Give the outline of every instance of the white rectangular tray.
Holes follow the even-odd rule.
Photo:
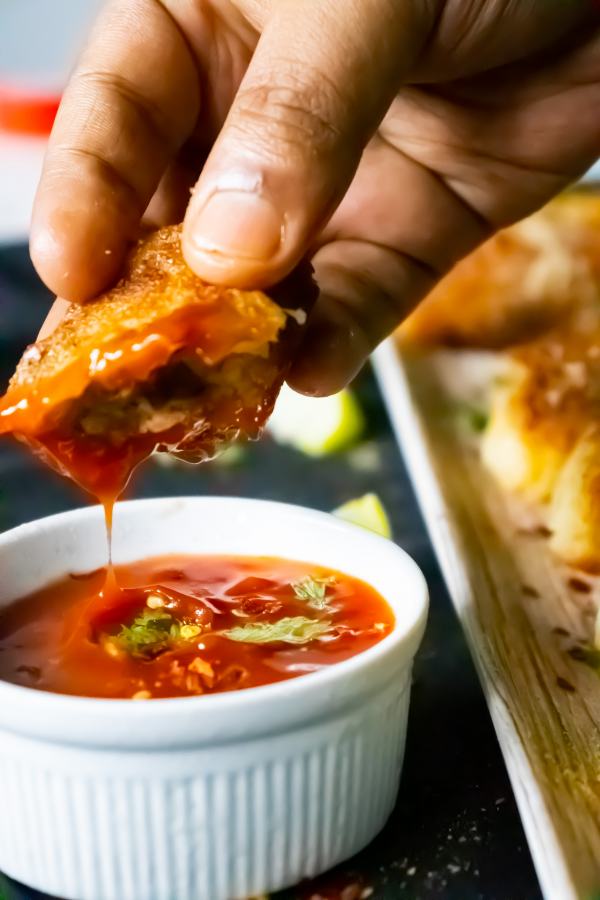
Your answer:
[[[576,573],[559,564],[551,555],[541,529],[533,527],[513,501],[502,493],[480,464],[474,436],[466,437],[457,401],[483,392],[490,379],[490,355],[447,351],[407,358],[391,339],[375,353],[375,370],[451,597],[476,664],[513,787],[544,896],[549,900],[598,900],[600,896],[600,677],[592,668],[572,658],[567,652],[592,633],[598,587],[590,578],[592,593],[582,592]]]

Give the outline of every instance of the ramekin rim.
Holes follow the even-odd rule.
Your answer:
[[[424,629],[428,606],[428,591],[424,576],[413,558],[395,543],[321,511],[302,506],[276,501],[246,498],[205,495],[141,499],[120,502],[119,509],[125,512],[133,507],[160,505],[173,501],[195,505],[214,504],[268,507],[330,526],[334,523],[340,533],[347,532],[373,546],[373,542],[395,555],[410,572],[419,595],[412,620],[400,630],[393,598],[385,597],[395,615],[394,627],[391,632],[370,648],[354,656],[318,671],[291,679],[246,689],[198,697],[156,698],[151,701],[132,703],[130,699],[97,698],[56,693],[0,681],[0,707],[15,703],[22,707],[24,703],[34,712],[44,711],[44,715],[74,717],[84,714],[87,720],[95,717],[99,720],[153,723],[174,721],[190,710],[201,709],[207,717],[214,709],[232,717],[243,708],[246,714],[249,707],[258,708],[289,699],[291,705],[300,696],[336,686],[365,669],[387,660],[405,644],[412,650],[405,662],[412,660]],[[90,505],[28,522],[0,534],[0,545],[18,541],[42,525],[47,528],[58,526],[65,520],[91,517],[98,514],[97,508]]]

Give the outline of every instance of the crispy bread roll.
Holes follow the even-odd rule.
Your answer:
[[[535,215],[497,234],[455,267],[420,305],[399,330],[400,340],[409,343],[492,348],[505,346],[530,339],[569,317],[572,311],[600,302],[600,195],[575,193],[557,198]]]
[[[569,328],[558,329],[545,337],[515,349],[510,353],[510,366],[506,376],[493,389],[489,423],[483,437],[482,452],[484,461],[505,488],[522,492],[534,500],[543,502],[550,499],[562,468],[578,440],[591,424],[600,419],[600,320],[590,312]]]
[[[554,490],[548,518],[548,525],[552,533],[551,547],[560,557],[570,564],[595,573],[600,573],[600,422],[597,421],[586,430],[575,446],[562,469]]]
[[[27,348],[0,404],[0,432],[11,432],[28,442],[48,460],[100,497],[103,483],[157,449],[173,452],[195,462],[212,456],[220,445],[239,436],[257,437],[270,412],[290,364],[293,346],[316,291],[310,280],[290,279],[276,290],[286,307],[259,291],[242,291],[206,284],[185,265],[180,248],[180,227],[166,227],[141,240],[130,256],[123,276],[116,287],[83,306],[72,305],[63,321],[49,337]]]

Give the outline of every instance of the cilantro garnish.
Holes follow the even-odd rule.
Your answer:
[[[132,656],[152,657],[165,650],[180,637],[180,624],[165,610],[145,608],[141,613],[136,616],[130,625],[123,625],[114,639]]]
[[[307,601],[308,605],[317,610],[323,610],[328,607],[327,598],[327,587],[336,580],[332,576],[324,577],[315,577],[308,575],[298,581],[292,583],[291,586],[297,598],[301,600]]]
[[[487,413],[479,409],[474,408],[470,411],[469,420],[469,425],[475,433],[482,433],[487,428],[489,417]]]
[[[266,622],[247,623],[246,625],[233,628],[222,632],[223,636],[235,641],[260,644],[264,643],[279,642],[294,644],[305,644],[330,632],[332,627],[331,622],[314,620],[303,616],[295,617],[286,617],[272,623]]]
[[[478,434],[482,433],[487,428],[489,417],[485,411],[468,403],[456,403],[456,412],[459,418],[469,431]]]
[[[119,632],[112,637],[108,637],[108,644],[125,651],[132,656],[151,658],[166,650],[170,649],[177,643],[191,641],[202,633],[202,627],[196,624],[178,620],[163,608],[150,608],[146,607],[137,615],[129,625],[122,625]]]

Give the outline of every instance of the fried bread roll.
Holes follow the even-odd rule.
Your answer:
[[[545,523],[552,533],[551,547],[564,561],[591,571],[600,571],[600,315],[589,312],[575,323],[510,352],[508,374],[493,389],[489,422],[482,440],[482,460],[504,488],[517,491],[532,500],[543,504],[542,513]]]
[[[570,453],[582,434],[600,415],[600,321],[589,315],[575,327],[558,329],[545,337],[515,349],[510,353],[507,373],[493,389],[489,423],[483,437],[482,452],[484,461],[505,488],[523,492],[536,502],[550,499],[560,471]]]
[[[413,344],[461,346],[487,348],[503,347],[529,339],[569,317],[572,311],[600,303],[600,195],[573,193],[557,198],[536,214],[497,234],[456,266],[420,305],[399,330],[399,339]]]
[[[309,278],[300,293],[300,279],[291,279],[278,288],[278,294],[285,298],[287,309],[261,291],[242,291],[206,284],[185,265],[180,248],[180,227],[174,226],[160,229],[139,242],[130,257],[123,276],[115,287],[84,306],[72,305],[54,333],[26,349],[4,397],[0,401],[0,432],[10,432],[29,443],[49,461],[99,497],[107,486],[125,478],[135,464],[154,450],[170,451],[195,462],[213,456],[219,446],[239,436],[257,437],[270,413],[289,366],[293,344],[315,293]]]
[[[548,517],[548,525],[552,533],[550,544],[555,553],[570,564],[600,574],[600,422],[596,422],[585,431],[571,453],[557,480]]]

